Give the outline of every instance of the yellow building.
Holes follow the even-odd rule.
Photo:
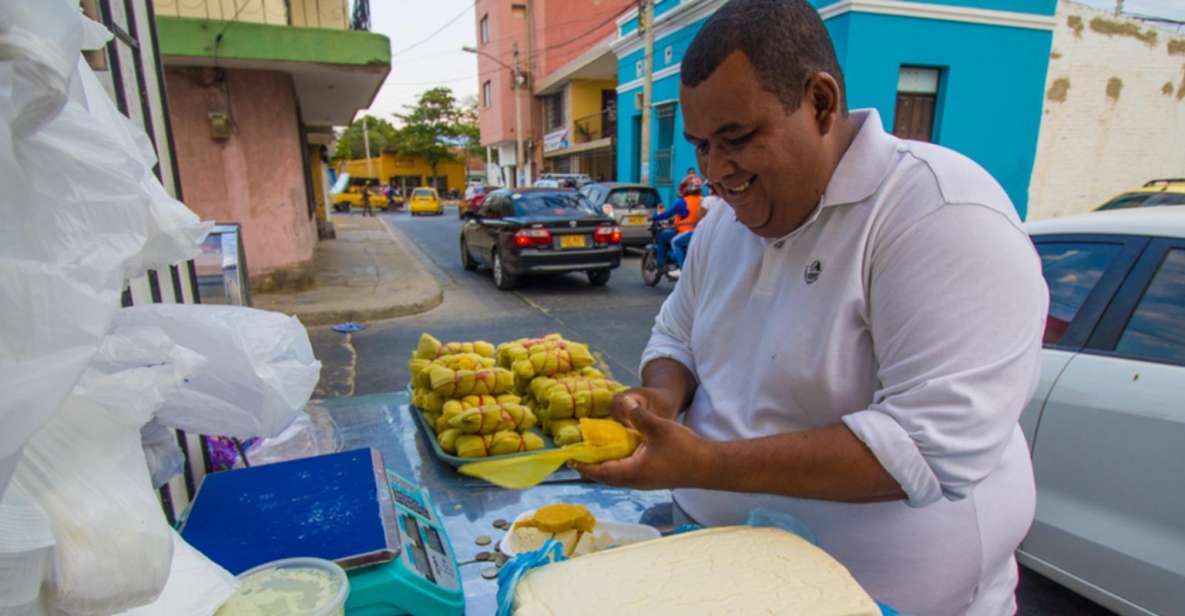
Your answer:
[[[595,179],[610,180],[614,177],[613,151],[616,128],[616,82],[609,79],[577,78],[584,73],[599,74],[593,69],[581,69],[570,75],[560,74],[553,76],[541,95],[545,112],[545,129],[542,158],[544,172],[587,174]]]
[[[459,194],[464,193],[466,182],[466,169],[463,159],[442,161],[437,164],[435,177],[430,164],[421,157],[404,156],[389,152],[383,152],[379,157],[346,161],[338,164],[338,173],[349,173],[352,178],[374,178],[379,183],[384,185],[392,179],[401,187],[405,196],[412,189],[419,186],[430,186],[436,188],[443,199],[454,190]]]

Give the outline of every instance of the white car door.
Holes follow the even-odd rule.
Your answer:
[[[1021,548],[1023,562],[1103,605],[1124,614],[1176,614],[1185,606],[1185,243],[1158,239],[1149,245],[1106,310],[1082,351],[1069,355],[1046,400],[1031,441],[1037,490],[1036,520]]]

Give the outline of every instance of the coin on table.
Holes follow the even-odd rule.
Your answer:
[[[496,528],[502,530],[506,530],[509,526],[509,521],[500,518],[493,521],[492,525]]]
[[[498,568],[495,566],[488,566],[481,569],[481,576],[485,579],[493,579],[497,578],[498,574]]]
[[[481,561],[489,561],[494,559],[494,553],[487,551],[481,551],[476,554],[476,560]]]
[[[491,537],[484,535],[476,536],[475,543],[480,546],[484,546],[489,545],[492,541]]]

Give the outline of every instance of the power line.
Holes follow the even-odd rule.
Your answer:
[[[414,43],[392,53],[391,58],[410,50],[430,40],[442,31],[454,23],[475,7],[476,0],[426,37]]]

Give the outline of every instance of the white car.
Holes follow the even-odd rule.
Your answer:
[[[1040,255],[1051,296],[1039,387],[1020,422],[1031,449],[1037,489],[1036,518],[1017,555],[1023,565],[1120,614],[1183,614],[1185,609],[1185,206],[1097,212],[1082,216],[1033,222],[1025,225]]]

